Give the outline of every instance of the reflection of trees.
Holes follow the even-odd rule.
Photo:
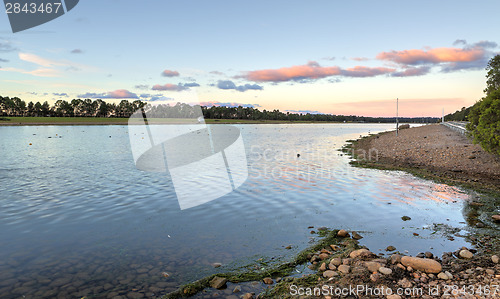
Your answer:
[[[259,120],[295,121],[362,122],[375,122],[390,123],[395,122],[395,118],[385,117],[370,117],[323,114],[282,112],[276,109],[272,110],[260,110],[253,107],[236,107],[214,106],[209,107],[196,105],[193,106],[185,103],[151,105],[151,104],[137,100],[133,101],[123,100],[117,104],[105,102],[101,99],[94,100],[88,99],[74,99],[69,102],[65,100],[59,100],[51,107],[47,101],[41,103],[25,102],[16,97],[12,98],[0,96],[0,115],[7,116],[72,117],[117,117],[128,118],[136,111],[142,108],[147,112],[148,117],[155,118],[198,118],[200,109],[205,119],[226,119]],[[400,122],[437,122],[439,118],[399,118]]]

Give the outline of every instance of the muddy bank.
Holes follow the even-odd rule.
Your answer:
[[[473,144],[471,139],[442,125],[437,124],[401,130],[397,137],[395,131],[370,136],[354,141],[347,150],[357,158],[356,165],[384,169],[404,170],[420,176],[433,179],[454,185],[460,185],[473,188],[477,190],[500,192],[500,158],[483,150],[479,145]]]

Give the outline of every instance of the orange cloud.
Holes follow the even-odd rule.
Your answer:
[[[400,51],[382,52],[375,57],[378,59],[392,61],[401,64],[413,65],[418,64],[429,63],[452,62],[470,62],[480,60],[484,57],[485,51],[483,48],[475,47],[470,49],[450,48],[437,48],[426,51],[422,50],[414,49]]]
[[[296,66],[279,68],[280,69],[271,69],[252,71],[248,72],[244,77],[251,81],[262,82],[281,82],[294,80],[309,79],[317,79],[335,75],[341,74],[341,70],[338,66],[326,67],[322,67],[316,62],[312,61],[305,65]]]
[[[259,82],[278,82],[309,79],[319,79],[331,76],[339,75],[349,77],[370,77],[393,72],[395,71],[395,69],[382,67],[372,67],[358,66],[346,69],[342,69],[338,66],[326,67],[322,67],[316,61],[311,61],[306,65],[278,68],[280,69],[271,69],[252,71],[248,72],[244,77],[249,80]]]

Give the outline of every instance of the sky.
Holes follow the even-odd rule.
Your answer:
[[[237,1],[84,0],[67,13],[45,24],[13,34],[6,14],[0,14],[0,95],[20,98],[26,101],[54,101],[78,98],[104,99],[108,101],[139,100],[155,103],[174,102],[179,98],[193,97],[193,103],[251,107],[300,113],[322,113],[371,116],[395,116],[398,97],[400,117],[439,116],[473,104],[484,96],[486,65],[489,59],[499,52],[500,1]]]

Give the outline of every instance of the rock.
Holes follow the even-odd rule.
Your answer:
[[[370,280],[374,282],[378,281],[380,279],[381,275],[380,273],[372,273],[370,276]]]
[[[440,279],[445,280],[451,279],[445,274],[446,273],[441,272],[436,276]]]
[[[329,245],[333,251],[336,251],[340,249],[337,245]]]
[[[430,252],[425,252],[425,257],[428,258],[433,258],[433,254]]]
[[[263,282],[266,284],[273,284],[273,281],[271,277],[267,277],[263,279]]]
[[[346,265],[340,265],[338,268],[339,271],[345,274],[348,274],[350,271],[350,266]]]
[[[329,256],[329,254],[327,253],[321,253],[319,256],[320,260],[324,260],[328,258]]]
[[[492,269],[487,269],[485,270],[487,274],[492,275],[496,274],[494,273],[496,272]]]
[[[236,293],[241,292],[241,286],[237,285],[233,290],[233,293]]]
[[[223,265],[220,263],[214,263],[211,265],[215,268],[221,267]]]
[[[342,229],[338,231],[337,236],[340,237],[344,238],[345,237],[349,236],[348,232]]]
[[[293,246],[289,245],[284,248],[286,249],[291,249],[292,247]]]
[[[389,259],[392,265],[393,264],[397,264],[401,262],[401,260],[402,256],[399,254],[392,254]]]
[[[341,265],[342,263],[342,259],[340,258],[333,258],[330,262],[330,264],[337,266]]]
[[[337,268],[335,265],[330,263],[328,266],[328,269],[331,270],[336,270]]]
[[[442,267],[440,263],[432,259],[419,258],[406,256],[401,257],[401,262],[404,266],[413,268],[414,269],[426,272],[427,273],[440,273],[442,269]]]
[[[493,263],[498,264],[499,262],[499,257],[497,255],[493,255],[492,257],[491,255],[491,259]]]
[[[467,157],[469,158],[467,159],[473,159],[477,158],[473,155],[471,155]]]
[[[351,259],[349,258],[344,258],[346,259],[342,259],[342,264],[345,265],[349,265],[351,263]]]
[[[319,271],[325,271],[326,269],[326,263],[322,263],[320,267],[319,266]]]
[[[352,238],[356,240],[357,240],[364,238],[355,231],[353,231],[352,234]]]
[[[392,272],[392,269],[384,267],[381,267],[377,270],[381,273],[385,275],[389,275],[392,274],[393,270]]]
[[[396,247],[395,247],[391,245],[392,246],[389,246],[384,250],[388,251],[392,251],[396,250]]]
[[[412,219],[408,216],[403,216],[400,218],[404,221],[407,221]]]
[[[388,294],[386,298],[389,299],[401,299],[401,296],[400,296],[396,294],[390,294],[389,296]]]
[[[449,279],[453,279],[453,275],[449,272],[447,271],[443,272],[448,276]]]
[[[252,293],[248,293],[244,294],[242,298],[245,299],[250,299],[254,298],[254,294]]]
[[[464,249],[460,251],[459,256],[462,258],[467,259],[471,259],[473,256],[473,254],[468,250]]]
[[[356,258],[358,257],[363,258],[375,256],[376,255],[367,249],[363,248],[363,249],[356,250],[351,252],[350,255],[351,258]]]
[[[338,273],[336,271],[328,270],[323,273],[323,277],[328,278],[330,278],[338,275]]]
[[[425,257],[425,253],[421,252],[417,254],[416,257],[423,258]]]
[[[500,214],[498,215],[492,215],[492,220],[495,222],[500,222]]]
[[[210,281],[210,285],[211,287],[216,289],[220,289],[226,286],[227,279],[225,278],[216,276]]]
[[[382,265],[379,263],[371,261],[369,261],[364,263],[365,267],[371,272],[377,272]]]

